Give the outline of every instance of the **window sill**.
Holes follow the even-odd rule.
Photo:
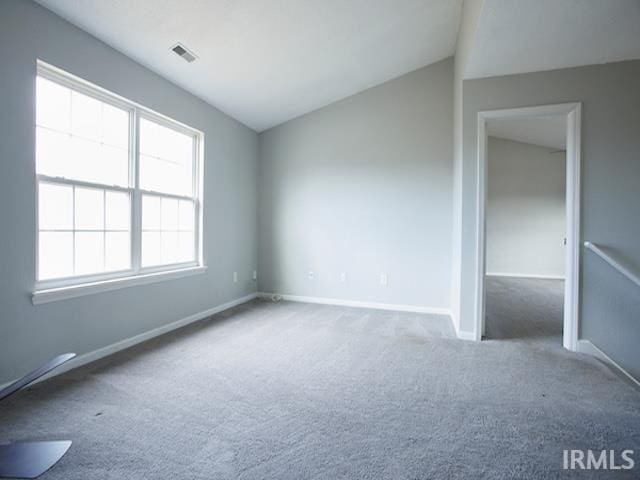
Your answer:
[[[165,271],[143,274],[121,278],[113,279],[62,287],[34,291],[32,295],[32,301],[33,305],[37,305],[103,292],[110,291],[135,286],[148,284],[200,274],[206,272],[207,266],[196,266]]]

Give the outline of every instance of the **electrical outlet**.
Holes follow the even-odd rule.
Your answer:
[[[253,275],[252,277],[255,282],[257,279],[257,271],[255,270],[253,271]]]
[[[381,273],[380,278],[380,285],[385,286],[389,285],[388,284],[388,277],[386,273]]]
[[[311,280],[313,280],[315,277],[315,272],[313,270],[309,270],[308,274],[308,278]]]
[[[236,283],[238,282],[238,274],[237,272],[233,272],[233,282]]]
[[[340,274],[340,281],[341,283],[345,283],[346,281],[346,273],[344,272]]]

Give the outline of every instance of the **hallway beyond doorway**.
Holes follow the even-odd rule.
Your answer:
[[[495,340],[504,339],[515,339],[530,342],[541,342],[551,345],[562,346],[564,280],[508,277],[486,276],[486,338]]]

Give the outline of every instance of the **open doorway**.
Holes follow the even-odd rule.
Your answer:
[[[478,115],[479,166],[478,187],[478,232],[476,328],[486,339],[515,338],[531,341],[543,341],[575,350],[577,341],[577,296],[579,240],[579,187],[580,105],[576,103],[484,112]]]
[[[563,114],[554,116],[516,117],[492,119],[487,122],[487,159],[485,283],[485,339],[516,339],[532,342],[543,342],[560,347],[562,343],[564,288],[566,215],[566,118]]]

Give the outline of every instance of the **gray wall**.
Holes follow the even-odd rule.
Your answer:
[[[257,265],[256,226],[257,134],[39,6],[29,1],[5,0],[0,7],[0,155],[2,166],[0,181],[0,223],[3,229],[0,256],[0,384],[18,376],[54,354],[71,351],[82,354],[254,292],[257,288],[250,275]],[[35,190],[34,167],[35,111],[34,92],[37,57],[119,94],[201,130],[205,133],[205,184],[204,249],[208,269],[205,274],[36,306],[29,300],[35,282]],[[240,281],[232,284],[232,271],[239,271]]]
[[[259,291],[329,298],[443,308],[450,308],[452,185],[452,143],[453,61],[449,59],[416,71],[293,120],[260,135]],[[388,273],[388,287],[380,286],[380,272]],[[346,283],[339,282],[341,272],[346,272]],[[309,269],[315,272],[315,279],[308,280]]]
[[[566,186],[565,153],[555,153],[557,149],[497,138],[489,137],[488,148],[487,202],[486,211],[486,270],[488,274],[508,274],[528,276],[564,277],[565,248],[563,241],[565,234],[565,192]]]
[[[640,272],[640,219],[637,212],[640,201],[640,87],[640,60],[601,65],[464,81],[463,152],[462,277],[461,328],[466,331],[474,331],[475,264],[477,161],[477,111],[577,101],[582,102],[582,162],[581,241],[588,240],[603,246],[622,259],[631,267]],[[581,250],[580,318],[579,336],[591,341],[640,379],[640,290],[589,251]]]

